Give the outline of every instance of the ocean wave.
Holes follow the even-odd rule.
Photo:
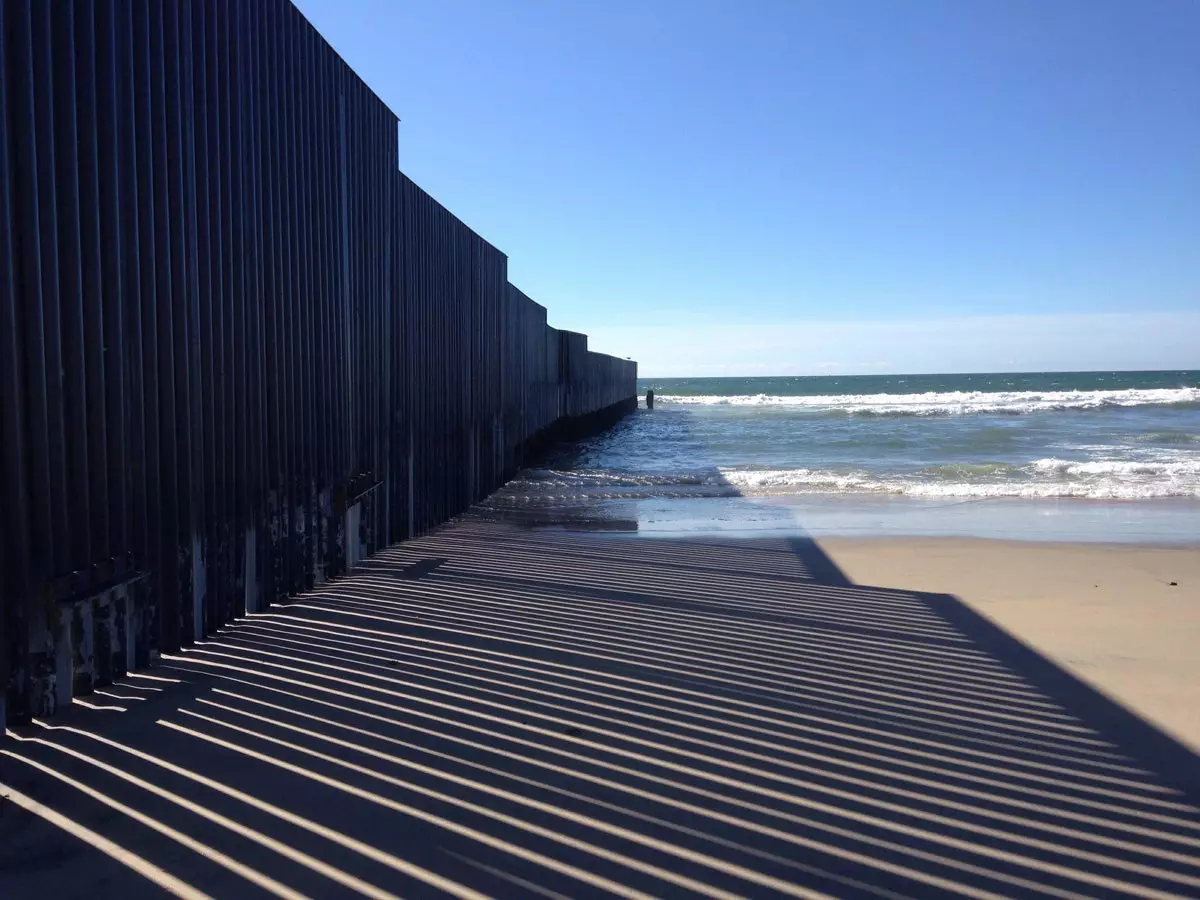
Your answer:
[[[1042,482],[989,484],[948,482],[944,483],[920,483],[895,487],[886,492],[923,498],[972,499],[1003,498],[1046,499],[1137,500],[1200,497],[1200,490],[1194,485],[1190,486],[1156,482],[1130,483],[1111,482],[1090,484],[1077,482],[1051,483]]]
[[[842,473],[805,469],[722,473],[723,481],[747,494],[831,492],[891,494],[918,497],[976,498],[1001,497],[1036,498],[1143,499],[1177,497],[1200,497],[1200,467],[1186,464],[1098,463],[1079,463],[1060,466],[982,467],[976,472],[962,471],[970,467],[943,466],[914,475],[877,476],[865,473]],[[1038,463],[1060,462],[1045,460]]]
[[[935,392],[908,394],[818,395],[659,395],[655,400],[666,405],[777,407],[843,412],[854,415],[897,416],[944,416],[983,413],[1019,415],[1033,412],[1153,406],[1200,406],[1200,387],[1079,391],[1007,392]]]
[[[628,500],[685,497],[763,496],[811,493],[869,493],[931,498],[1072,498],[1126,500],[1169,498],[1200,498],[1200,460],[1183,458],[1155,461],[1111,460],[1076,461],[1047,458],[1020,465],[997,463],[941,465],[906,474],[878,474],[861,471],[849,472],[807,468],[737,469],[652,474],[612,471],[566,471],[540,470],[528,472],[505,488],[500,502],[520,505],[611,499]]]
[[[1179,445],[1200,444],[1200,433],[1195,433],[1180,431],[1158,431],[1146,433],[1136,437],[1139,442],[1160,444]]]
[[[1151,476],[1159,478],[1200,478],[1200,458],[1178,461],[1097,460],[1091,461],[1077,461],[1049,458],[1034,461],[1030,467],[1033,471],[1064,476]]]

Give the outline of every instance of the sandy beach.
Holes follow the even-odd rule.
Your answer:
[[[1124,544],[1007,541],[952,538],[826,538],[818,542],[848,577],[856,583],[953,594],[992,621],[1200,752],[1200,547],[1158,547]]]
[[[1194,752],[1163,729],[1195,736],[1183,707],[1196,689],[1195,618],[1173,613],[1197,575],[1192,552],[964,541],[813,541],[803,536],[654,538],[469,519],[382,552],[349,575],[233,625],[95,694],[51,722],[20,729],[0,745],[0,897],[189,897],[804,897],[1195,896],[1200,889],[1200,778]]]

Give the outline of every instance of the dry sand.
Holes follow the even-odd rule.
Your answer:
[[[1200,896],[1200,775],[1193,752],[1008,634],[1010,630],[1116,695],[1123,688],[1110,655],[1134,657],[1132,685],[1171,679],[1176,712],[1194,678],[1195,615],[1185,615],[1198,572],[1188,552],[941,541],[827,543],[843,574],[803,536],[655,540],[557,532],[469,520],[378,554],[349,575],[236,624],[71,706],[52,722],[22,727],[0,745],[0,898],[116,900],[162,897],[437,897],[702,898],[826,896],[854,898]],[[1129,705],[1152,716],[1144,698],[1130,694]]]
[[[1200,751],[1200,548],[958,539],[823,539],[818,542],[853,583],[953,594],[1009,632],[1182,741]]]

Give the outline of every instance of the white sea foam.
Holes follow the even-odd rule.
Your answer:
[[[820,395],[804,396],[776,395],[661,395],[656,398],[662,404],[714,406],[788,407],[822,410],[838,410],[861,415],[958,415],[976,413],[1020,414],[1033,412],[1111,407],[1170,406],[1200,403],[1200,387],[1079,391],[1007,392],[934,392],[907,394]]]
[[[872,490],[875,483],[868,475],[856,473],[841,473],[800,468],[796,469],[756,470],[722,470],[720,475],[709,477],[708,484],[727,484],[747,492],[771,493],[773,489],[805,488],[844,491],[861,490]]]
[[[1189,460],[1170,460],[1150,461],[1116,460],[1073,461],[1051,458],[1037,460],[1029,467],[1037,472],[1070,477],[1075,476],[1145,476],[1180,479],[1193,478],[1200,479],[1200,456]]]
[[[1200,475],[1169,476],[1157,472],[1149,477],[1106,477],[980,481],[956,480],[934,480],[900,476],[884,477],[803,470],[767,472],[729,472],[723,477],[727,483],[750,495],[766,495],[774,493],[875,493],[922,497],[970,498],[1006,497],[1041,498],[1141,499],[1173,497],[1200,497]]]
[[[1039,482],[990,484],[959,482],[935,483],[920,483],[886,486],[883,491],[913,497],[959,499],[1006,498],[1045,499],[1140,500],[1200,497],[1200,487],[1194,485],[1148,482],[1103,482],[1091,483],[1073,482],[1053,483]]]
[[[754,496],[818,493],[867,493],[932,498],[1076,498],[1118,500],[1138,500],[1175,497],[1200,498],[1200,459],[1181,457],[1147,461],[1113,460],[1072,461],[1047,458],[1019,466],[940,467],[907,474],[879,474],[803,468],[759,469],[722,468],[715,471],[646,474],[609,471],[564,471],[540,470],[511,485],[520,502],[745,495]]]

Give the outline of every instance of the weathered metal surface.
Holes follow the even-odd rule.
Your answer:
[[[237,616],[336,576],[365,555],[448,520],[504,482],[535,444],[635,395],[635,364],[587,352],[586,337],[547,327],[546,311],[507,282],[507,259],[399,172],[395,116],[286,0],[75,0],[0,0],[0,529],[0,670],[9,721],[23,721],[203,636]]]

